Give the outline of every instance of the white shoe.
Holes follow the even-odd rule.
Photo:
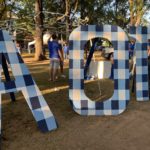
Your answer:
[[[63,78],[67,78],[65,77],[67,76],[62,74],[61,77]]]
[[[55,87],[54,90],[55,91],[59,91],[59,89]]]

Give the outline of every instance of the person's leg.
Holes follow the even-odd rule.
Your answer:
[[[53,74],[54,70],[54,60],[51,59],[50,62],[50,80],[53,81],[54,81],[54,74],[53,76],[54,72]]]
[[[60,61],[60,71],[62,75],[63,73],[63,63],[64,62]]]
[[[54,79],[55,82],[57,75],[58,77],[58,70],[60,63],[60,61],[58,60],[54,60],[53,75]]]
[[[129,72],[131,72],[133,67],[133,58],[130,58],[129,61]]]
[[[67,53],[65,53],[65,59],[69,59],[67,57]]]
[[[69,59],[69,53],[67,53],[67,59]]]
[[[63,67],[64,63],[63,61],[60,61],[60,69],[61,77],[65,78],[67,76],[64,75],[64,71]]]
[[[28,52],[30,55],[31,51],[31,48],[28,44]]]

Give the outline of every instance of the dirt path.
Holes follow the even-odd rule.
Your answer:
[[[95,116],[85,117],[77,115],[71,108],[68,102],[68,78],[64,79],[60,79],[56,85],[47,82],[48,76],[48,61],[45,61],[40,67],[40,64],[35,64],[25,59],[35,80],[54,114],[57,119],[59,126],[57,130],[44,134],[40,132],[36,125],[36,123],[21,93],[16,94],[17,98],[17,102],[11,103],[7,95],[3,95],[2,116],[2,127],[3,131],[2,150],[68,150],[150,150],[150,101],[146,102],[138,102],[133,99],[134,95],[132,95],[132,98],[126,111],[122,114],[118,116],[114,116],[96,117]],[[60,91],[53,92],[52,87],[57,86],[60,88]],[[66,67],[65,72],[67,76],[68,70]],[[41,71],[39,67],[43,68]]]

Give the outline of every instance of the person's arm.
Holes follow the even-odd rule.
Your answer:
[[[49,39],[48,37],[47,44],[50,40],[51,42],[52,36],[53,35],[50,35]]]
[[[64,51],[65,50],[61,49],[62,58],[64,61]]]
[[[147,50],[148,56],[150,56],[150,47],[149,45]]]
[[[60,61],[63,61],[63,55],[61,51],[61,49],[59,49],[58,52],[60,59]]]

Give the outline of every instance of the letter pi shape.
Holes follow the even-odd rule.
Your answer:
[[[149,96],[148,81],[148,68],[147,51],[147,43],[149,38],[150,40],[150,27],[141,26],[135,27],[136,26],[131,26],[129,29],[130,36],[136,40],[135,46],[136,66],[136,93],[137,101],[145,101],[149,100]]]
[[[69,92],[69,99],[73,107],[74,111],[75,111],[81,115],[117,115],[121,113],[125,110],[130,99],[129,92],[129,65],[128,42],[128,38],[126,34],[121,28],[117,26],[107,25],[89,25],[85,26],[81,26],[75,29],[71,34],[69,40],[69,55],[70,59],[69,62],[70,67],[69,72],[69,80],[70,78],[69,87],[70,85]],[[100,37],[108,39],[113,44],[114,50],[114,92],[113,96],[109,99],[102,102],[96,102],[92,101],[85,95],[84,90],[84,46],[89,39]]]
[[[37,122],[38,126],[42,132],[46,132],[57,128],[57,125],[55,119],[39,89],[38,88],[36,84],[32,78],[28,70],[21,57],[17,51],[15,46],[10,37],[7,31],[4,31],[0,30],[0,131],[1,129],[1,95],[4,93],[14,92],[18,91],[22,91],[23,94],[35,119]],[[12,74],[14,75],[15,80],[13,81],[5,82],[1,82],[2,65],[2,55],[4,56],[8,63],[9,63],[12,70]]]

